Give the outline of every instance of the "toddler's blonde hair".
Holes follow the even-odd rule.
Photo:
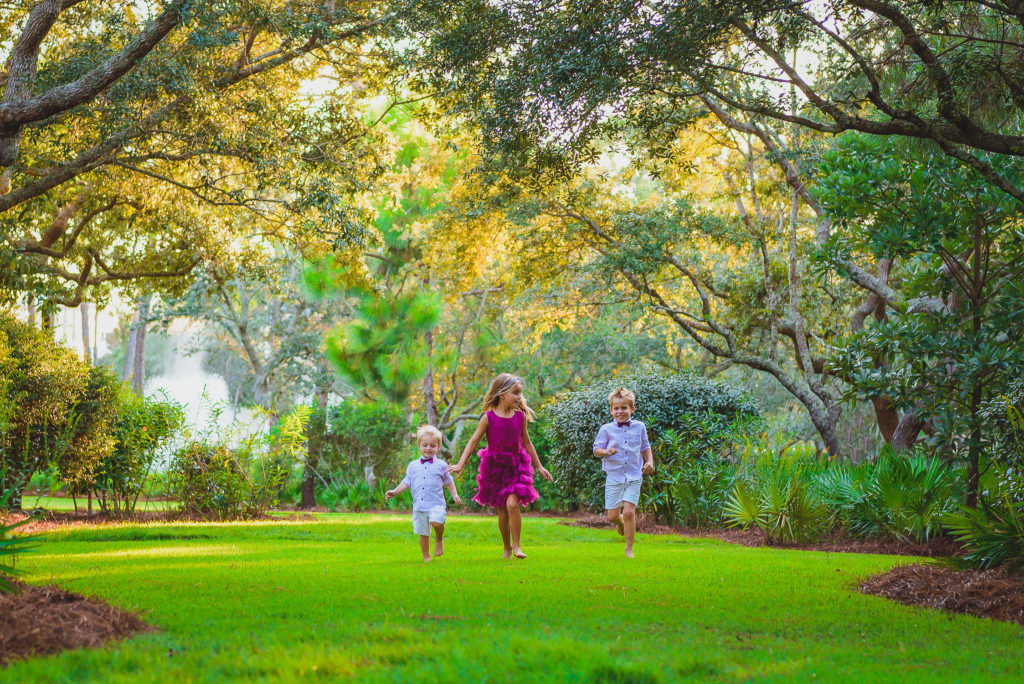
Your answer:
[[[614,390],[609,396],[609,406],[616,400],[626,400],[631,408],[635,409],[636,395],[627,388],[621,387]]]
[[[416,432],[416,442],[418,446],[421,443],[422,439],[427,436],[435,438],[440,446],[443,446],[443,436],[440,430],[432,425],[426,424],[419,427]]]
[[[485,396],[483,404],[483,408],[484,412],[496,409],[500,402],[500,397],[517,386],[523,386],[524,382],[522,378],[509,373],[501,373],[495,378]],[[526,415],[527,422],[535,419],[535,413],[527,404],[524,397],[520,397],[514,408],[521,411]]]

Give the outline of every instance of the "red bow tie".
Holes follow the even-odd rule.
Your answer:
[[[629,427],[631,424],[631,422],[632,421],[628,420],[624,422],[618,422],[618,427]]]
[[[434,459],[431,457],[429,458],[421,458],[420,460],[421,464],[426,463],[432,463]]]

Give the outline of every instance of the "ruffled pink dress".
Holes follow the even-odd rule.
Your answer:
[[[523,446],[521,438],[525,414],[518,411],[510,418],[504,418],[488,410],[487,447],[478,451],[480,462],[477,479],[478,493],[472,499],[482,505],[496,508],[505,507],[508,495],[515,494],[523,505],[531,503],[539,497],[533,485],[533,469],[530,455]]]

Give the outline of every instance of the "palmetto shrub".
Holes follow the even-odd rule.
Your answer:
[[[855,465],[837,463],[817,475],[816,487],[822,498],[836,514],[838,520],[857,536],[869,537],[891,535],[906,541],[921,543],[942,532],[943,517],[954,510],[962,496],[962,479],[957,472],[958,467],[919,451],[905,456],[884,448],[875,460]]]
[[[1004,566],[1012,570],[1024,570],[1024,502],[1014,501],[1005,495],[992,503],[982,498],[977,509],[962,507],[956,512],[945,515],[944,521],[948,529],[966,547],[967,553],[961,560],[964,564],[982,568],[990,568]]]
[[[728,524],[745,529],[754,526],[762,532],[768,544],[812,541],[832,527],[833,514],[811,485],[815,476],[829,466],[829,460],[818,457],[818,451],[813,444],[798,441],[780,442],[763,435],[759,438],[746,441],[736,482],[724,505],[724,517]]]

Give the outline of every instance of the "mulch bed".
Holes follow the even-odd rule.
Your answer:
[[[920,606],[1012,622],[1024,625],[1024,577],[1001,570],[958,570],[946,567],[914,564],[899,566],[887,572],[869,577],[860,584],[860,592],[882,597],[908,605]]]
[[[111,640],[120,640],[141,632],[153,630],[136,615],[115,608],[104,602],[67,592],[55,586],[33,586],[15,583],[17,593],[0,594],[0,665],[31,656],[38,656],[69,649],[98,647]]]
[[[916,544],[890,537],[866,539],[853,538],[838,530],[814,543],[788,543],[775,544],[772,548],[852,553],[864,553],[886,555],[902,555],[932,557],[962,556],[962,547],[951,537],[936,537],[923,544]],[[698,530],[690,528],[660,525],[647,516],[639,515],[637,519],[637,531],[646,534],[677,534],[688,537],[711,538],[743,546],[758,547],[766,545],[763,534],[756,529],[720,528],[708,530]],[[586,513],[564,523],[569,526],[611,529],[611,525],[603,515]]]

